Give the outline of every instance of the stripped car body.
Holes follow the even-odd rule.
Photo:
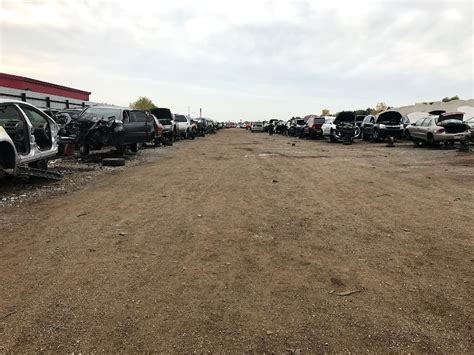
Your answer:
[[[39,109],[32,105],[25,102],[13,100],[0,100],[0,171],[9,174],[16,174],[21,166],[27,166],[44,170],[47,168],[47,160],[57,154],[58,150],[57,138],[58,126],[52,118]]]

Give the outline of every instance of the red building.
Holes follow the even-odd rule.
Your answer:
[[[55,108],[62,108],[72,106],[81,106],[88,105],[91,92],[86,91],[46,82],[30,78],[14,75],[4,73],[0,73],[0,97],[9,98],[13,98],[25,101],[34,101],[32,103],[40,107]]]

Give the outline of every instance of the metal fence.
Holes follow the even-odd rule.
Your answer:
[[[0,90],[0,98],[19,100],[21,101],[30,103],[40,108],[49,109],[79,108],[84,108],[92,104],[89,102],[83,102],[76,100],[72,100],[56,96],[52,98],[53,97],[48,96],[44,96],[39,93],[32,93],[29,95],[26,93],[19,93],[21,94],[2,92]]]

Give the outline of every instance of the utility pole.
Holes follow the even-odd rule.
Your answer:
[[[202,118],[202,108],[200,108],[200,118]]]

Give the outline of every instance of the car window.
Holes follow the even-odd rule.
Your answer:
[[[81,118],[94,117],[108,118],[113,116],[116,119],[121,120],[121,113],[120,109],[112,108],[111,108],[90,107],[83,111],[82,115],[81,113]]]
[[[5,125],[3,124],[9,121],[14,122],[12,121],[17,122],[22,121],[20,114],[16,108],[12,105],[4,105],[0,106],[0,125]]]
[[[32,125],[36,127],[43,124],[48,122],[46,118],[38,111],[35,110],[29,107],[22,105],[19,106],[29,119]]]
[[[141,111],[130,111],[130,122],[146,122],[147,120],[147,116],[145,112]]]
[[[424,120],[428,119],[426,117],[425,118],[421,118],[416,121],[415,124],[417,126],[421,126],[424,121]]]
[[[175,121],[178,122],[187,122],[187,120],[185,116],[181,115],[176,115],[175,117]]]
[[[422,123],[421,125],[424,126],[430,126],[432,121],[432,118],[426,118]]]

